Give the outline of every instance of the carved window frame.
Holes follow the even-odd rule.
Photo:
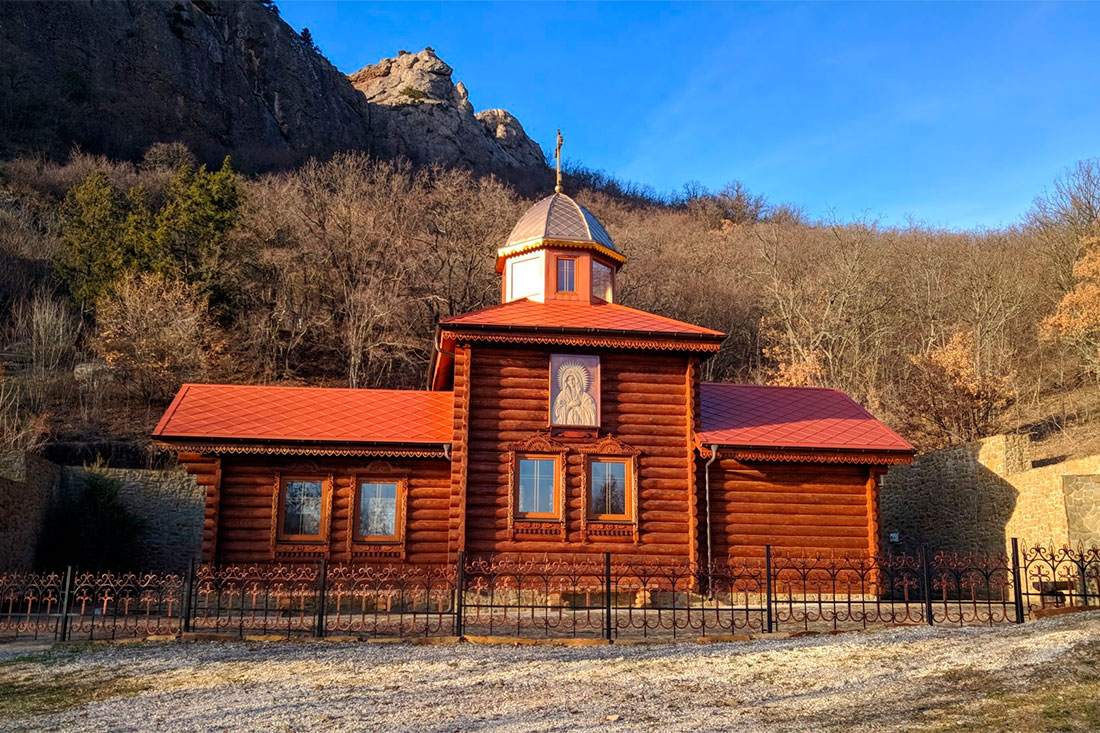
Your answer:
[[[406,552],[407,510],[409,487],[408,469],[377,459],[361,469],[351,471],[351,483],[347,548],[349,555],[356,559],[404,559]],[[395,534],[391,536],[365,536],[359,534],[360,506],[360,492],[362,483],[387,483],[396,484],[395,521]]]
[[[567,447],[542,434],[537,434],[524,440],[507,446],[508,478],[508,534],[511,539],[557,538],[566,541],[566,510],[567,506],[566,487]],[[524,459],[552,460],[554,464],[554,496],[555,514],[546,516],[534,516],[518,513],[519,471],[519,460]]]
[[[405,528],[405,508],[408,482],[406,477],[380,476],[365,474],[356,474],[353,478],[353,518],[351,535],[353,543],[364,544],[400,544],[404,542]],[[360,534],[360,527],[362,516],[362,508],[361,493],[363,484],[389,484],[395,486],[394,527],[394,533],[390,535],[366,535]]]
[[[309,471],[276,471],[272,495],[272,512],[271,545],[273,554],[284,553],[327,556],[330,534],[332,499],[334,477],[331,472]],[[319,521],[319,533],[315,535],[288,534],[284,532],[285,488],[288,481],[313,481],[321,483],[321,509]]]
[[[629,537],[636,544],[640,542],[639,493],[639,464],[640,450],[626,444],[611,435],[594,443],[577,446],[575,449],[583,458],[581,477],[581,533],[583,541],[595,537]],[[627,514],[622,517],[604,517],[591,515],[590,493],[592,462],[601,460],[622,462],[626,464],[625,485]]]

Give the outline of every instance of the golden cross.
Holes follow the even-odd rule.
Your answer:
[[[563,142],[563,138],[560,129],[557,132],[556,149],[555,153],[557,169],[557,176],[555,190],[556,193],[562,193],[561,155],[561,150]]]

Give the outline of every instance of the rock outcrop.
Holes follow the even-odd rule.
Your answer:
[[[468,167],[480,173],[495,173],[509,179],[545,173],[545,158],[539,146],[527,136],[518,120],[503,110],[489,110],[475,115],[465,85],[452,81],[453,69],[440,59],[430,47],[416,54],[403,53],[355,72],[348,77],[371,106],[377,145],[391,154],[402,155],[419,164],[435,162],[447,165]]]
[[[185,0],[138,2],[107,0],[29,1],[0,3],[0,155],[34,151],[62,157],[75,144],[88,151],[134,160],[154,141],[183,141],[204,161],[215,162],[228,153],[240,170],[259,171],[290,167],[311,156],[324,157],[343,150],[361,150],[384,157],[404,155],[417,164],[441,163],[496,174],[520,186],[546,177],[543,153],[511,115],[497,109],[475,116],[463,85],[451,82],[451,69],[430,50],[386,60],[354,74],[351,81],[308,44],[269,7],[258,1]]]
[[[187,144],[201,159],[211,161],[230,153],[239,167],[260,170],[291,165],[310,156],[324,156],[343,149],[371,149],[372,139],[369,108],[337,69],[311,48],[274,12],[258,2],[97,2],[74,0],[67,2],[17,2],[0,4],[0,115],[0,145],[18,150],[33,149],[63,155],[71,145],[121,158],[134,158],[153,142],[178,140]]]

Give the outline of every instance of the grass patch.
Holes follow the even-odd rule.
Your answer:
[[[98,674],[94,671],[44,675],[24,674],[14,668],[0,672],[0,719],[8,720],[43,715],[81,707],[89,703],[123,697],[132,697],[152,687],[147,683],[129,677]]]
[[[63,644],[44,650],[11,657],[0,661],[0,720],[10,720],[48,714],[81,707],[89,703],[115,698],[133,696],[152,687],[149,683],[107,670],[89,659],[105,647],[88,644]],[[89,658],[75,671],[58,672],[55,668],[75,662],[79,658]]]
[[[970,697],[926,712],[930,717],[912,726],[912,730],[944,731],[949,730],[1000,731],[1043,731],[1071,733],[1100,730],[1100,645],[1090,644],[1028,678],[1023,685],[1010,685],[995,676],[964,668],[948,671],[940,679]]]
[[[104,648],[90,644],[76,643],[74,644],[59,644],[47,649],[15,656],[0,660],[0,668],[29,664],[35,664],[48,667],[69,663],[77,657]]]

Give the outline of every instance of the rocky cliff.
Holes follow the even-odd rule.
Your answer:
[[[475,114],[464,85],[452,80],[453,69],[442,61],[430,47],[416,54],[404,53],[364,68],[349,77],[354,87],[362,93],[370,106],[379,144],[391,154],[403,155],[416,163],[436,162],[473,168],[479,172],[532,171],[545,167],[543,152],[526,134],[518,121],[504,110],[489,110]]]
[[[0,154],[34,151],[63,156],[72,145],[121,158],[137,158],[152,142],[182,140],[203,160],[214,161],[229,153],[241,169],[257,171],[289,167],[311,156],[323,157],[342,150],[362,150],[384,157],[404,155],[419,165],[434,162],[467,167],[517,182],[546,176],[542,152],[510,114],[497,109],[475,116],[462,85],[451,82],[451,69],[430,51],[391,58],[353,74],[354,84],[307,44],[272,9],[257,1],[178,0],[171,2],[122,2],[118,0],[71,0],[67,2],[0,2]]]

